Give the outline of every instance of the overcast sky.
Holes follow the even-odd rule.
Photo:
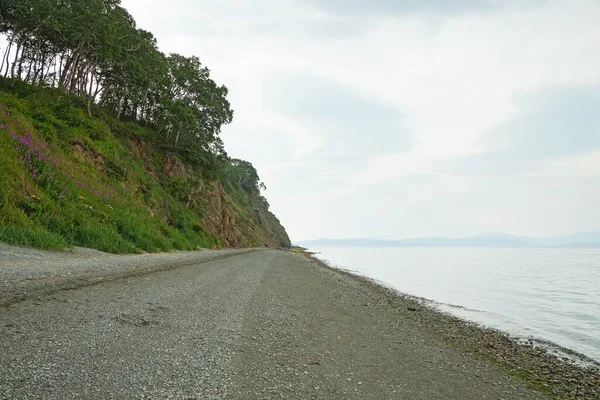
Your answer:
[[[400,238],[416,236],[461,236],[487,232],[505,232],[523,235],[545,235],[600,229],[600,1],[517,0],[513,1],[436,0],[172,0],[166,1],[122,0],[140,26],[156,34],[161,50],[197,56],[211,69],[214,80],[229,87],[235,121],[221,133],[230,156],[252,161],[268,188],[265,194],[293,241],[324,237],[361,237]]]

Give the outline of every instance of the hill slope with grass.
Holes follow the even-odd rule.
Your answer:
[[[291,245],[288,236],[261,193],[261,184],[252,165],[240,160],[226,160],[216,172],[206,173],[202,165],[185,160],[179,152],[165,144],[154,129],[139,122],[119,120],[113,113],[59,89],[50,89],[2,78],[0,82],[0,240],[8,243],[48,249],[60,249],[72,246],[83,246],[113,253],[159,252],[180,249],[265,246],[276,247]]]

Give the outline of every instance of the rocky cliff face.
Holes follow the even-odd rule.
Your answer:
[[[254,201],[251,209],[240,207],[231,196],[226,193],[221,183],[217,181],[214,189],[205,193],[207,207],[204,216],[205,227],[219,238],[225,247],[244,247],[248,246],[271,247],[290,247],[291,243],[286,231],[275,216],[270,212],[265,204],[259,201]]]
[[[185,203],[187,207],[202,215],[204,228],[218,238],[222,247],[290,247],[291,243],[286,231],[277,218],[269,211],[269,207],[264,198],[256,194],[251,193],[227,192],[219,180],[205,183],[194,170],[184,164],[173,154],[166,152],[163,159],[163,173],[166,185],[178,191],[177,196]]]
[[[236,220],[234,215],[233,208],[228,202],[221,184],[217,180],[215,189],[205,193],[205,197],[207,202],[207,207],[203,219],[206,229],[216,235],[224,246],[229,247],[240,247],[241,243],[240,239],[236,234]]]

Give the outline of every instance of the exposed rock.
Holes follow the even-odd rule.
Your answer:
[[[289,237],[277,218],[269,211],[267,205],[259,202],[255,208],[245,208],[249,213],[241,217],[239,209],[226,194],[221,182],[215,181],[213,190],[205,191],[206,207],[204,218],[205,228],[219,237],[225,247],[246,247],[251,246],[281,248],[289,248],[291,244]]]
[[[277,218],[269,211],[267,203],[259,196],[251,196],[242,203],[228,195],[220,181],[205,182],[200,172],[183,162],[174,154],[168,151],[164,153],[162,174],[165,180],[182,188],[176,194],[186,207],[200,213],[203,217],[203,227],[218,237],[222,247],[262,247],[289,248],[291,244],[289,237]]]
[[[206,229],[216,235],[226,247],[239,247],[240,243],[235,232],[235,216],[233,215],[232,208],[228,203],[222,185],[217,180],[215,189],[206,193],[207,207],[204,217],[204,224]]]

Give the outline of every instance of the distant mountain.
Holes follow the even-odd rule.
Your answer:
[[[562,246],[585,245],[591,245],[589,244],[600,246],[600,232],[591,231],[589,232],[585,232],[577,233],[569,235],[561,236],[556,236],[541,238],[529,238],[528,240],[535,245],[544,246]]]
[[[427,237],[419,237],[395,240],[363,239],[359,238],[349,239],[330,239],[326,238],[297,242],[300,246],[311,247],[600,247],[600,232],[585,232],[570,235],[547,237],[531,238],[499,233],[489,233],[463,238]]]

